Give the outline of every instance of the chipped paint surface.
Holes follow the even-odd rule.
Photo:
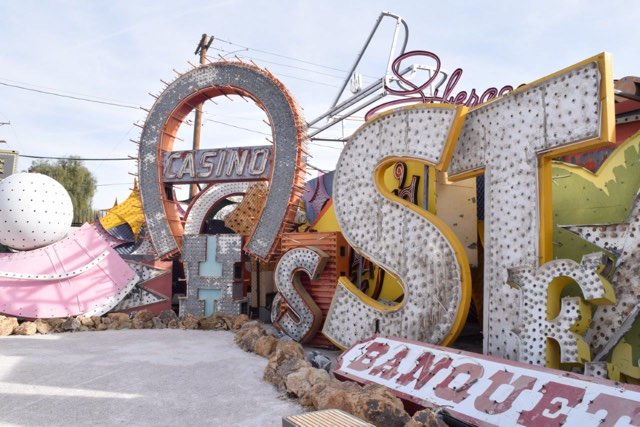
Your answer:
[[[190,235],[200,234],[203,228],[208,215],[217,204],[228,197],[236,195],[241,195],[245,194],[251,183],[247,182],[233,182],[235,183],[214,184],[208,187],[203,191],[198,194],[189,207],[186,215],[185,224],[185,234]]]
[[[423,407],[444,408],[455,417],[473,425],[526,426],[598,426],[635,425],[640,424],[640,387],[540,367],[397,338],[376,336],[356,344],[343,353],[338,360],[334,372],[337,377],[363,383],[376,383],[386,387],[400,398]]]
[[[225,226],[239,234],[246,236],[250,235],[256,224],[268,192],[267,184],[258,182],[253,184],[247,188],[246,192],[241,201],[232,212],[229,213],[224,220]]]
[[[614,287],[617,301],[615,307],[605,306],[598,307],[593,317],[593,324],[586,336],[594,352],[598,353],[606,346],[610,338],[617,335],[616,333],[637,305],[640,298],[640,192],[635,199],[626,222],[620,224],[573,226],[567,226],[567,230],[617,256],[614,272],[611,281]]]
[[[312,280],[317,278],[324,268],[328,260],[328,255],[319,249],[311,247],[297,248],[288,251],[279,260],[274,273],[274,280],[278,293],[280,303],[286,302],[288,309],[280,311],[275,319],[271,318],[274,324],[297,342],[305,342],[314,336],[322,324],[322,312],[301,283],[299,275],[302,272],[306,273]],[[272,308],[272,315],[278,311]]]
[[[49,318],[82,315],[101,315],[109,311],[130,292],[139,279],[135,272],[118,255],[102,237],[93,226],[86,224],[72,234],[53,244],[43,248],[25,252],[0,254],[0,270],[15,277],[0,277],[0,313],[24,318]],[[27,271],[29,277],[18,277]]]
[[[221,182],[268,180],[272,172],[273,151],[271,146],[258,146],[254,147],[239,147],[181,151],[165,152],[163,158],[163,182],[169,183]]]
[[[170,275],[171,270],[161,269],[135,261],[127,260],[127,263],[132,270],[134,270],[139,278],[134,287],[112,310],[114,312],[142,307],[167,301],[167,297],[164,296],[147,288],[146,284],[161,276]]]
[[[435,106],[426,104],[393,111],[364,125],[350,139],[340,157],[334,180],[334,207],[341,230],[350,245],[401,281],[404,291],[403,303],[393,306],[384,306],[361,292],[345,277],[341,277],[323,329],[323,334],[336,344],[344,347],[377,332],[433,343],[439,343],[453,338],[465,317],[469,302],[468,264],[464,250],[448,227],[433,215],[389,194],[383,194],[380,189],[381,169],[384,163],[396,158],[411,158],[436,165],[445,162],[446,152],[461,109],[454,106]],[[453,249],[457,241],[460,250]]]
[[[521,304],[518,291],[507,286],[508,269],[518,267],[537,268],[549,249],[547,230],[541,229],[540,218],[544,218],[551,206],[541,207],[540,200],[551,193],[543,176],[538,176],[539,158],[554,150],[560,152],[570,151],[574,147],[600,143],[600,139],[609,137],[601,134],[603,123],[609,123],[603,106],[609,94],[603,92],[601,81],[604,77],[598,63],[605,61],[607,57],[587,61],[488,103],[471,109],[467,115],[449,170],[450,180],[460,176],[465,177],[485,170],[485,220],[484,339],[484,353],[515,360],[518,355],[518,341],[513,331]],[[545,237],[543,248],[540,244],[541,236]]]
[[[240,314],[240,303],[233,300],[233,287],[235,282],[234,273],[234,265],[242,261],[241,245],[243,238],[239,235],[216,235],[215,262],[222,264],[222,274],[218,277],[203,276],[200,272],[200,264],[205,262],[212,261],[207,259],[207,246],[210,242],[207,235],[184,235],[184,246],[182,256],[185,268],[187,283],[187,292],[186,297],[181,297],[179,301],[179,316],[190,314],[197,316],[204,316],[205,310],[205,301],[201,300],[198,295],[200,289],[217,289],[221,291],[221,298],[217,302],[214,308],[214,312],[220,312],[224,314]]]
[[[247,252],[261,259],[267,259],[272,255],[281,233],[295,214],[294,206],[299,199],[302,188],[305,169],[302,154],[304,142],[303,121],[297,106],[282,84],[269,73],[257,67],[241,63],[218,62],[196,68],[182,75],[173,82],[160,94],[149,113],[142,131],[139,154],[139,175],[142,201],[150,236],[155,249],[161,258],[180,252],[179,243],[183,230],[178,213],[173,201],[168,199],[161,176],[162,151],[171,151],[175,134],[181,122],[197,103],[221,95],[240,95],[254,100],[269,115],[273,133],[273,171],[270,177],[271,183],[268,195],[256,226],[245,247]]]
[[[110,209],[106,215],[97,221],[107,230],[109,230],[123,224],[127,224],[130,226],[134,236],[137,236],[144,222],[144,215],[141,202],[139,189],[136,182],[134,182],[134,187],[129,196],[126,200]]]
[[[579,285],[585,300],[590,301],[597,300],[601,303],[613,303],[613,291],[609,282],[597,272],[605,260],[602,254],[597,253],[584,256],[580,265],[572,260],[553,260],[537,268],[524,267],[509,269],[508,282],[520,290],[520,302],[518,322],[513,332],[518,336],[519,343],[518,360],[522,362],[559,368],[559,363],[569,364],[583,364],[591,360],[589,347],[583,336],[591,320],[591,310],[581,297],[562,297],[558,315],[548,321],[547,308],[558,303],[549,299],[558,299],[561,291],[560,285],[553,286],[554,279],[569,278]],[[556,354],[551,355],[552,349],[548,348],[548,339],[556,341],[560,350],[559,361]]]

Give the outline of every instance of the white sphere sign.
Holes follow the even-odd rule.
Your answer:
[[[65,188],[53,178],[40,174],[23,172],[9,176],[0,182],[0,243],[13,249],[20,250],[31,250],[51,244],[63,238],[69,231],[73,217],[73,207],[71,199]]]

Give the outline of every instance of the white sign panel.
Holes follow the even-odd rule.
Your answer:
[[[583,427],[640,425],[640,387],[603,380],[447,348],[395,338],[376,336],[358,343],[344,352],[338,360],[335,372],[336,377],[363,383],[376,383],[386,386],[401,398],[423,407],[435,408],[442,407],[455,417],[475,425],[524,426],[578,426]]]

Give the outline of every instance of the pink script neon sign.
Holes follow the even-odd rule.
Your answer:
[[[493,87],[488,88],[479,96],[474,88],[469,93],[461,91],[454,95],[455,89],[463,73],[462,69],[458,68],[444,81],[440,83],[431,96],[426,96],[424,91],[435,82],[439,75],[441,67],[441,61],[436,54],[426,51],[410,51],[396,58],[392,64],[392,72],[401,84],[409,87],[409,89],[394,89],[385,84],[385,90],[390,94],[405,97],[376,106],[365,114],[365,119],[368,120],[374,115],[387,107],[418,102],[425,103],[434,102],[465,105],[468,107],[472,107],[508,93],[515,89],[508,84],[500,89]],[[400,65],[404,60],[416,56],[421,56],[433,59],[437,65],[429,79],[419,86],[411,82],[402,76],[399,69]],[[439,96],[439,89],[445,83],[443,93]]]

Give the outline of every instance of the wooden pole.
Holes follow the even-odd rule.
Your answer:
[[[193,150],[197,150],[200,149],[200,145],[202,122],[203,103],[196,105],[194,126],[193,143]],[[206,56],[208,49],[213,41],[213,37],[208,37],[206,33],[202,35],[202,36],[194,54],[199,55],[199,61],[200,65],[204,65],[206,60]],[[191,200],[200,190],[197,184],[190,184],[189,199]]]

